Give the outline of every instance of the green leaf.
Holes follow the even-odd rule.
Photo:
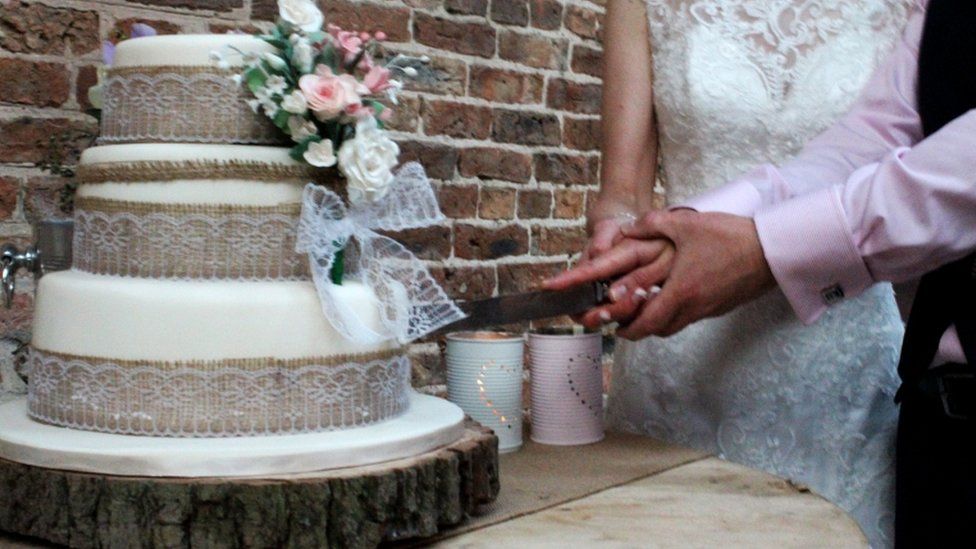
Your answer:
[[[258,67],[248,69],[244,74],[244,77],[248,87],[252,93],[256,93],[258,89],[264,87],[267,80],[267,74]]]
[[[291,116],[291,114],[286,111],[280,109],[275,115],[273,119],[274,124],[280,129],[285,130],[288,128],[288,122]]]
[[[290,44],[287,40],[270,36],[262,36],[261,39],[267,43],[280,50],[288,46]]]
[[[328,34],[322,31],[315,31],[307,34],[308,39],[311,43],[315,44],[325,40]]]
[[[330,67],[335,73],[338,73],[338,61],[335,49],[331,46],[326,46],[316,58],[314,64],[323,64]]]
[[[333,259],[333,263],[330,272],[330,277],[333,283],[337,285],[342,285],[344,275],[345,251],[346,250],[342,249],[336,253]]]

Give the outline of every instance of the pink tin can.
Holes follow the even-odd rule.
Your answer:
[[[603,408],[602,335],[598,332],[580,332],[567,328],[541,330],[530,333],[528,342],[531,379],[531,439],[540,443],[554,445],[580,445],[594,443],[604,438]]]

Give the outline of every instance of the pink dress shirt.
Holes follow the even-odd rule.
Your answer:
[[[845,298],[856,296],[878,281],[911,281],[943,264],[964,257],[976,249],[976,111],[969,111],[924,140],[916,98],[918,51],[923,29],[927,0],[921,0],[909,20],[906,31],[887,61],[880,66],[849,113],[809,143],[794,159],[779,167],[764,164],[738,179],[689,201],[686,206],[702,211],[718,211],[753,217],[770,270],[801,321],[812,324],[829,306]],[[935,363],[966,362],[954,326],[944,334]]]

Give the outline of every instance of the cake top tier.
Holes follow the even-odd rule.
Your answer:
[[[213,66],[215,63],[211,56],[211,52],[218,51],[232,65],[243,65],[243,58],[236,52],[275,52],[275,48],[254,36],[241,34],[200,34],[196,35],[165,35],[139,38],[127,40],[118,44],[113,67],[152,66]]]

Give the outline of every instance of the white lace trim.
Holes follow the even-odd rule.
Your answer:
[[[97,274],[182,280],[203,279],[240,280],[309,280],[308,259],[294,250],[298,219],[297,214],[283,213],[256,208],[251,211],[197,213],[171,212],[101,211],[86,208],[81,201],[75,212],[73,268]]]
[[[303,197],[303,207],[298,232],[297,251],[308,253],[312,274],[326,317],[341,334],[352,341],[369,344],[395,339],[402,343],[412,341],[456,320],[464,318],[464,314],[431,276],[427,268],[403,245],[388,237],[377,234],[377,230],[394,231],[431,226],[444,221],[433,190],[422,167],[416,163],[409,163],[399,170],[388,194],[379,200],[346,208],[338,195],[323,187],[310,184],[306,186]],[[345,247],[345,272],[347,277],[361,281],[375,292],[380,308],[382,325],[377,329],[366,324],[359,316],[361,308],[355,308],[333,296],[336,286],[330,277],[334,256]]]
[[[31,348],[28,403],[30,416],[43,422],[76,429],[125,434],[170,437],[222,437],[301,433],[342,429],[366,425],[396,416],[408,410],[411,368],[409,359],[404,355],[359,359],[353,356],[337,364],[334,358],[298,361],[224,361],[209,363],[144,364],[106,359],[64,356]]]
[[[130,67],[123,70],[111,70],[104,86],[104,102],[99,143],[170,142],[264,144],[282,144],[286,136],[264,116],[253,112],[247,104],[248,90],[231,80],[234,73],[209,67]]]

